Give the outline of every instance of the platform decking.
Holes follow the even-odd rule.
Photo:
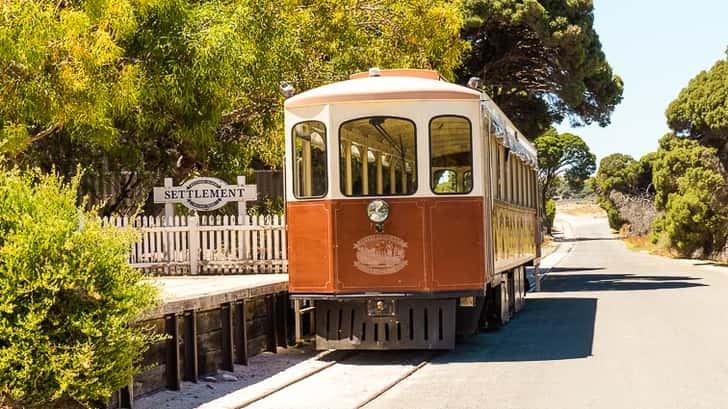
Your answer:
[[[188,310],[201,310],[219,307],[220,304],[286,291],[288,287],[288,274],[250,274],[248,275],[201,276],[176,276],[154,277],[149,280],[160,289],[163,304],[145,314],[145,319],[162,316],[173,313],[178,313]]]

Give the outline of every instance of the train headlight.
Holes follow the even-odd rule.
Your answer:
[[[371,222],[375,223],[380,224],[387,220],[389,216],[390,210],[388,203],[383,200],[374,200],[368,204],[367,209],[367,214]]]

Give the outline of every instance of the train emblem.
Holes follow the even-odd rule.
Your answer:
[[[406,259],[406,254],[407,242],[396,236],[385,234],[377,234],[367,236],[354,243],[354,248],[356,251],[356,260],[354,263],[355,267],[366,274],[377,275],[388,275],[396,273],[403,269],[408,263]]]

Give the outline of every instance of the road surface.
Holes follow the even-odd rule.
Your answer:
[[[728,408],[728,269],[697,261],[673,260],[629,250],[610,234],[605,219],[586,216],[560,216],[565,232],[566,242],[559,251],[561,259],[542,283],[543,292],[529,295],[526,308],[504,328],[496,332],[480,334],[455,350],[439,357],[371,403],[366,408],[486,408],[493,409],[676,408]]]

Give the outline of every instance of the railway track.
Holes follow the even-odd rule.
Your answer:
[[[438,351],[334,351],[320,355],[318,359],[327,363],[294,378],[274,389],[241,403],[236,408],[262,409],[266,408],[285,409],[301,408],[354,409],[364,408],[370,403],[431,362],[433,358],[442,353]]]

